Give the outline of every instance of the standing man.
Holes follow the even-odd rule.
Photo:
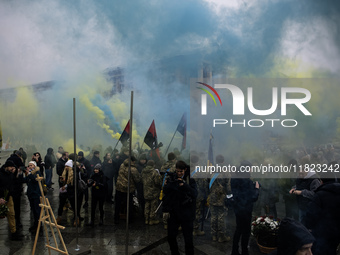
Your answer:
[[[84,155],[83,151],[79,151],[77,161],[84,166],[85,169],[84,170],[86,177],[84,177],[84,180],[87,184],[87,180],[91,175],[92,170],[91,169],[91,165],[90,161],[85,158]],[[88,208],[89,193],[87,188],[84,192],[85,200],[85,204],[84,202],[83,208]]]
[[[59,159],[56,166],[56,171],[59,177],[59,187],[61,187],[60,178],[62,176],[65,166],[65,165],[68,160],[69,153],[67,152],[63,152],[61,157]]]
[[[233,194],[234,200],[234,209],[236,221],[236,229],[234,234],[233,239],[232,255],[239,255],[239,242],[241,238],[241,246],[243,255],[248,255],[248,244],[251,232],[251,222],[252,218],[253,204],[257,201],[259,193],[259,187],[260,187],[258,182],[253,183],[250,178],[250,172],[237,172],[234,178],[231,179],[231,190]],[[244,161],[241,163],[241,167],[252,167],[251,163],[248,161]]]
[[[114,222],[115,224],[119,224],[120,214],[121,204],[122,206],[123,202],[127,200],[128,189],[129,187],[129,204],[130,208],[129,213],[131,214],[126,216],[130,219],[132,214],[131,212],[133,207],[133,195],[135,192],[136,188],[136,184],[140,182],[141,180],[141,176],[138,171],[135,165],[136,165],[136,158],[133,156],[131,156],[131,167],[130,186],[128,182],[129,163],[129,159],[125,159],[124,163],[120,167],[117,181],[115,199],[115,209]]]
[[[189,166],[183,161],[178,161],[176,164],[176,172],[168,177],[165,182],[163,190],[164,190],[164,211],[169,212],[169,217],[167,220],[168,224],[168,241],[172,255],[179,255],[178,246],[176,238],[178,233],[178,229],[181,225],[183,233],[185,245],[185,254],[194,254],[193,237],[193,222],[195,219],[195,211],[197,192],[196,182],[190,178],[190,173]]]
[[[336,254],[340,241],[340,221],[339,217],[340,213],[340,183],[337,183],[335,176],[330,172],[320,172],[321,184],[316,190],[314,197],[307,207],[306,226],[312,233],[316,240],[312,249],[314,255],[329,255]],[[329,169],[335,169],[339,166],[335,160],[329,164]]]
[[[46,178],[45,176],[46,181],[46,185],[48,190],[53,190],[52,185],[52,177],[53,173],[52,171],[56,163],[56,159],[54,155],[53,149],[52,148],[48,148],[47,151],[47,153],[44,159],[45,165],[45,170]]]
[[[62,146],[59,146],[58,149],[58,153],[57,151],[56,156],[57,160],[59,160],[62,156],[62,155],[64,152],[64,150]]]
[[[102,165],[102,163],[100,159],[100,152],[98,151],[94,151],[92,159],[90,161],[91,167],[91,171],[90,175],[87,176],[91,176],[92,175],[94,171],[94,167],[98,164]]]

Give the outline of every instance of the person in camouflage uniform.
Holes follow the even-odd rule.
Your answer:
[[[160,174],[155,170],[155,163],[153,160],[149,160],[146,167],[143,169],[141,174],[142,176],[145,205],[144,213],[145,219],[145,224],[154,225],[159,223],[159,222],[156,218],[156,214],[155,212],[157,208],[159,195],[162,182]]]
[[[177,160],[176,159],[176,155],[172,152],[171,151],[168,155],[168,161],[164,163],[162,167],[161,168],[160,173],[162,177],[162,185],[164,185],[164,181],[166,177],[166,173],[169,172],[174,173],[176,170],[176,164]],[[167,223],[168,215],[170,215],[166,212],[163,212],[163,219],[164,229],[167,229]],[[160,198],[161,200],[164,198]]]
[[[115,211],[114,220],[115,224],[119,224],[120,215],[120,211],[122,203],[127,200],[128,184],[129,161],[129,159],[127,158],[120,167],[119,171],[116,185],[115,206]],[[136,184],[140,182],[141,180],[141,176],[138,171],[136,167],[136,158],[133,156],[131,156],[131,170],[129,196],[129,204],[130,208],[131,208],[133,208],[133,196],[136,190]],[[130,214],[129,217],[131,220],[131,209],[129,210]]]
[[[217,179],[212,178],[211,180],[210,187],[209,202],[211,214],[211,229],[212,237],[213,241],[224,242],[228,241],[231,239],[225,235],[226,231],[226,224],[225,220],[227,212],[227,208],[225,206],[225,199],[228,192],[228,185],[230,180],[227,176],[223,176],[223,173],[219,173],[219,175]],[[216,163],[220,165],[224,165],[224,158],[221,154],[216,157]]]

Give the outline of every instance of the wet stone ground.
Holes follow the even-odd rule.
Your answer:
[[[77,236],[77,228],[73,226],[73,212],[69,209],[63,212],[63,220],[61,224],[66,227],[61,233],[64,241],[70,254],[77,254],[76,249],[78,243],[82,251],[90,250],[92,254],[100,255],[119,254],[125,254],[126,248],[126,224],[125,220],[121,220],[119,225],[114,225],[113,221],[114,209],[114,204],[105,203],[104,208],[105,212],[104,225],[99,227],[99,212],[97,208],[95,227],[93,228],[84,225],[89,222],[90,214],[90,207],[86,210],[82,208],[80,214],[86,219],[81,222],[78,231],[78,239]],[[136,211],[133,220],[129,225],[128,232],[128,254],[170,254],[169,246],[166,241],[167,232],[161,223],[153,226],[145,225],[141,212]],[[7,219],[0,219],[0,255],[23,255],[32,254],[35,236],[28,231],[31,224],[31,216],[29,203],[26,196],[22,194],[21,219],[23,227],[20,231],[24,236],[23,240],[19,241],[11,241],[9,238],[10,233],[8,228]],[[213,242],[210,232],[210,217],[204,223],[205,236],[194,237],[195,254],[201,255],[206,254],[222,255],[231,253],[231,241],[223,243]],[[46,196],[49,200],[54,214],[57,215],[59,199],[58,197],[59,193],[57,182],[57,176],[55,172],[53,173],[54,191],[50,190]],[[40,255],[50,254],[46,245],[47,240],[44,234],[39,236],[35,254]],[[232,237],[235,227],[235,221],[233,212],[229,211],[227,218],[227,235]],[[251,236],[249,246],[250,254],[256,255],[261,254],[254,238]],[[182,235],[179,233],[178,240],[181,254],[184,254],[184,244]],[[277,203],[279,212],[283,212],[283,203]],[[49,241],[55,247],[51,232],[49,232]],[[60,249],[62,247],[59,238],[56,238]],[[51,250],[51,254],[59,254],[58,252]],[[279,217],[284,216],[279,213]]]

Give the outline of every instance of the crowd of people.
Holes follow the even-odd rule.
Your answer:
[[[167,160],[163,160],[154,153],[134,150],[130,157],[129,148],[123,147],[120,152],[111,148],[106,150],[103,159],[99,150],[93,150],[86,158],[83,150],[75,154],[66,152],[61,145],[56,153],[49,147],[43,160],[39,152],[34,152],[26,167],[27,155],[22,148],[15,151],[0,169],[0,204],[6,204],[9,210],[7,216],[12,240],[20,240],[20,235],[18,231],[22,226],[20,219],[20,200],[25,186],[33,217],[30,231],[34,233],[38,226],[40,211],[39,205],[41,193],[36,177],[43,176],[46,187],[45,192],[51,192],[59,185],[59,206],[57,212],[57,223],[62,225],[64,207],[69,204],[70,208],[74,213],[74,226],[84,221],[81,209],[91,207],[90,221],[83,225],[90,227],[96,227],[96,209],[99,205],[99,226],[104,225],[104,203],[114,204],[114,224],[119,224],[124,217],[133,223],[136,201],[147,225],[158,225],[161,221],[168,234],[168,242],[172,254],[179,254],[176,236],[180,229],[183,234],[186,254],[194,254],[193,237],[205,235],[203,224],[205,219],[210,216],[210,229],[213,242],[227,242],[232,240],[232,255],[249,254],[248,247],[251,234],[252,217],[265,214],[277,218],[276,204],[281,196],[285,204],[285,218],[280,226],[277,254],[335,254],[340,241],[340,186],[335,175],[318,173],[312,169],[305,171],[298,171],[296,176],[281,179],[253,178],[250,173],[240,172],[233,174],[222,174],[218,177],[197,178],[191,174],[194,166],[206,160],[204,154],[192,151],[190,157],[184,160],[178,151],[168,153]],[[327,164],[336,167],[340,160],[334,148],[328,148],[327,153],[322,153],[318,150],[296,151],[287,165],[298,165]],[[235,214],[236,228],[233,236],[226,235],[228,227],[226,221],[229,209]],[[224,155],[217,155],[214,161],[220,165],[230,164]],[[239,166],[251,166],[260,162],[254,160],[243,160]],[[288,229],[302,234],[294,240]],[[58,185],[52,182],[54,168],[58,177]],[[275,156],[266,158],[275,165]],[[126,211],[126,202],[128,197],[130,210]]]

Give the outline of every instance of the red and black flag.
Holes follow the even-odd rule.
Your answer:
[[[177,127],[176,131],[178,131],[183,137],[181,150],[184,150],[186,147],[186,134],[187,122],[186,113],[184,113]]]
[[[119,141],[123,144],[121,145],[126,146],[130,138],[130,122],[129,120],[121,135]]]
[[[153,120],[146,134],[144,139],[144,143],[148,145],[151,149],[152,150],[154,150],[159,147],[158,146],[156,130],[154,120]]]

